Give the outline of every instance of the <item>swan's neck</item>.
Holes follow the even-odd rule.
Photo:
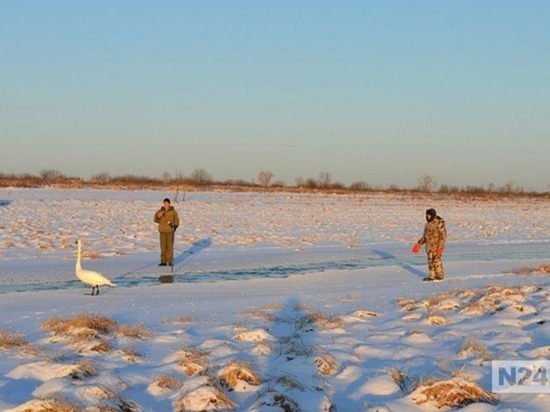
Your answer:
[[[77,270],[81,270],[81,244],[79,241],[77,249],[77,259],[75,267]]]

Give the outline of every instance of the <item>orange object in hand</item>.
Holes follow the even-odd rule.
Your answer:
[[[436,253],[437,257],[441,257],[443,253],[444,248],[441,246],[437,248]]]
[[[421,247],[422,246],[418,243],[413,246],[412,251],[414,253],[418,253],[420,251]]]

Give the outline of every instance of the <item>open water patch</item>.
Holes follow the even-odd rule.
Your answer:
[[[265,278],[285,278],[295,275],[305,275],[330,271],[356,270],[380,267],[401,267],[417,275],[422,274],[426,269],[426,258],[424,254],[402,257],[376,249],[369,249],[364,255],[353,258],[337,259],[333,257],[329,260],[288,264],[276,264],[253,267],[239,267],[227,269],[216,269],[200,271],[194,270],[187,270],[184,263],[174,268],[174,272],[166,271],[166,268],[160,269],[153,263],[111,277],[112,281],[117,284],[117,288],[124,288],[156,286],[161,284],[161,276],[173,275],[173,283],[197,283],[247,280]],[[519,262],[526,260],[541,260],[550,259],[550,251],[540,249],[513,251],[484,250],[469,252],[450,253],[444,256],[444,262],[471,262],[510,261]],[[6,293],[72,289],[80,289],[87,291],[92,288],[76,279],[55,281],[18,282],[14,276],[9,281],[0,284],[0,294]],[[108,293],[108,287],[100,287],[100,294]]]

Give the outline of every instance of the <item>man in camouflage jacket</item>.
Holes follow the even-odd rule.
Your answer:
[[[418,253],[422,245],[426,245],[425,247],[427,255],[429,273],[429,277],[425,278],[424,281],[436,281],[444,279],[444,271],[441,257],[444,249],[447,236],[445,224],[444,220],[439,216],[437,216],[436,210],[432,208],[427,210],[426,211],[426,218],[427,222],[425,226],[423,235],[417,242],[413,248],[413,253]]]

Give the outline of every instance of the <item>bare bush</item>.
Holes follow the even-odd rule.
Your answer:
[[[372,190],[371,186],[367,183],[363,181],[356,181],[350,185],[350,189],[358,191],[365,191]]]
[[[319,187],[323,188],[327,188],[331,187],[332,181],[332,177],[330,173],[328,172],[321,172],[319,175],[319,180],[318,178],[319,183]]]
[[[110,174],[106,172],[102,172],[91,177],[92,182],[100,183],[104,184],[110,182],[112,178],[111,178]]]
[[[431,192],[436,188],[437,184],[437,178],[433,176],[428,174],[423,174],[418,180],[418,189],[423,192]]]
[[[43,181],[48,182],[53,182],[62,179],[66,178],[67,177],[58,170],[54,169],[44,169],[39,172],[39,175]]]
[[[257,177],[259,185],[263,187],[267,187],[270,185],[272,178],[273,180],[274,175],[272,172],[264,170],[259,172]]]
[[[204,169],[196,169],[191,173],[190,177],[191,181],[195,184],[201,186],[207,185],[212,183],[213,179],[211,175],[207,173]]]

